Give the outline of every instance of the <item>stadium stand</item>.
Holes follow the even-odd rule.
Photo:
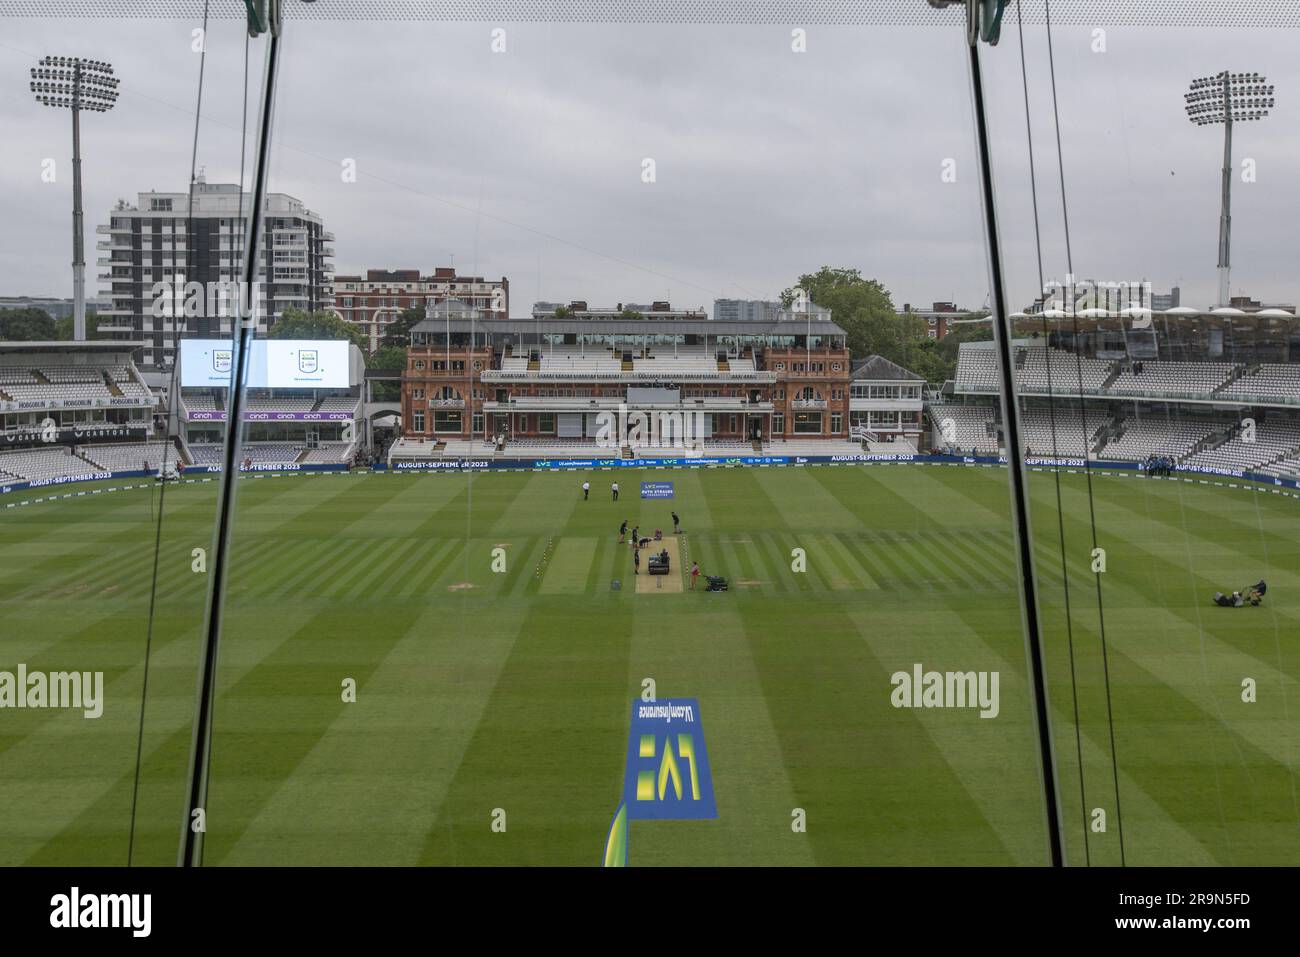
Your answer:
[[[1192,454],[1178,464],[1183,468],[1208,468],[1231,470],[1257,470],[1282,458],[1300,451],[1300,422],[1270,421],[1259,423],[1253,437],[1248,441],[1245,436],[1238,434],[1221,444]]]
[[[1209,393],[1226,383],[1236,367],[1233,363],[1213,362],[1191,362],[1145,361],[1141,363],[1141,373],[1134,372],[1134,366],[1125,366],[1109,388],[1110,393]]]
[[[1117,397],[1155,395],[1277,399],[1290,403],[1300,398],[1300,364],[1266,363],[1254,366],[1224,361],[1118,360],[1083,357],[1077,359],[1073,352],[1036,343],[1016,346],[1016,375],[1019,392],[1041,395],[1046,393],[1093,394]],[[953,390],[958,393],[995,393],[998,388],[996,353],[984,343],[964,343],[960,346]]]
[[[1219,395],[1247,398],[1258,397],[1288,397],[1293,399],[1300,396],[1300,364],[1262,364],[1220,390]]]
[[[312,396],[281,396],[271,397],[248,395],[246,403],[246,409],[251,412],[305,412],[312,411],[315,401]]]
[[[1120,461],[1141,461],[1153,455],[1167,456],[1177,460],[1189,455],[1195,447],[1215,432],[1223,429],[1228,424],[1217,420],[1187,419],[1171,416],[1129,417],[1118,422],[1119,435],[1105,445],[1101,454],[1102,458]]]
[[[105,471],[94,464],[74,454],[66,447],[46,449],[4,452],[0,454],[0,470],[21,480],[32,482],[79,476],[92,476]]]
[[[974,347],[984,344],[963,343],[959,349],[958,364],[955,379],[955,389],[959,392],[996,392],[998,388],[998,378],[995,352],[990,348],[982,348]]]
[[[776,439],[764,448],[764,454],[779,456],[818,456],[859,455],[863,454],[863,449],[860,443],[842,440],[828,439]]]
[[[710,439],[703,440],[704,450],[706,455],[754,454],[754,442],[735,439]]]
[[[222,447],[216,444],[196,443],[190,443],[189,448],[193,464],[203,466],[220,465],[222,461]]]
[[[593,439],[537,438],[516,438],[509,441],[501,455],[506,458],[533,458],[552,459],[575,458],[619,458],[620,450],[597,444]],[[468,454],[483,454],[477,450]]]
[[[347,442],[321,442],[317,448],[308,450],[299,460],[301,464],[338,464],[350,460],[355,448],[355,444]]]
[[[1017,382],[1021,391],[1044,392],[1057,392],[1066,389],[1078,391],[1081,382],[1084,392],[1100,390],[1114,365],[1111,361],[1088,358],[1077,358],[1074,353],[1056,348],[1046,348],[1041,344],[1017,350]]]
[[[963,451],[973,449],[979,452],[995,454],[999,451],[996,429],[996,418],[992,408],[977,406],[938,405],[931,408],[931,416],[938,427],[941,437],[946,419],[952,421],[952,445]]]
[[[251,459],[254,464],[294,464],[305,450],[303,446],[290,443],[269,443],[245,443],[241,448],[241,459]],[[214,443],[190,443],[189,449],[194,464],[200,466],[222,465],[222,446]]]
[[[78,451],[85,459],[107,471],[130,471],[143,469],[143,463],[147,461],[151,470],[157,469],[165,463],[173,464],[181,459],[175,448],[162,442],[136,443],[83,446]]]
[[[356,412],[359,400],[356,396],[325,396],[314,411],[327,412]]]
[[[1021,427],[1026,454],[1086,457],[1094,448],[1098,431],[1112,421],[1108,412],[1087,410],[1081,415],[1077,405],[1063,404],[1052,410],[1035,408],[1022,410]]]
[[[1269,466],[1260,469],[1261,472],[1271,474],[1295,476],[1300,476],[1300,455],[1293,455],[1284,458],[1276,462]]]

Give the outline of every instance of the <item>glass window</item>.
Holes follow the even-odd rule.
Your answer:
[[[80,110],[78,157],[54,189],[18,189],[0,227],[0,261],[23,282],[0,302],[0,666],[103,676],[103,719],[55,708],[0,709],[0,864],[169,865],[181,852],[208,865],[961,865],[1270,865],[1300,861],[1294,760],[1300,555],[1300,347],[1291,234],[1300,176],[1293,140],[1296,24],[1283,4],[1086,4],[1006,4],[999,42],[969,50],[965,4],[793,4],[775,28],[753,2],[674,3],[672,23],[639,5],[571,4],[511,20],[507,58],[484,22],[448,20],[444,5],[373,2],[347,21],[286,15],[276,90],[262,88],[268,38],[180,49],[177,23],[54,18],[75,4],[30,4],[14,49],[113,57],[128,111]],[[71,130],[11,87],[4,128],[14,156],[69,157]],[[687,729],[638,724],[646,677],[700,719]],[[210,293],[224,281],[248,290],[249,323]],[[624,518],[659,541],[638,553],[617,532]],[[95,260],[69,274],[67,240]],[[321,69],[346,48],[349,70]]]

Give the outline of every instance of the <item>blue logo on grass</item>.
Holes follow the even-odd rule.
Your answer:
[[[641,482],[641,499],[674,499],[674,483],[670,482]]]
[[[610,827],[604,862],[606,866],[626,866],[630,822],[637,819],[678,820],[712,819],[718,817],[699,707],[697,700],[680,698],[647,702],[633,701],[621,804]]]

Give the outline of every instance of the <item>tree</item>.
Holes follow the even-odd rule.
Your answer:
[[[425,311],[423,307],[409,307],[401,311],[398,317],[386,326],[384,335],[380,341],[380,351],[387,347],[399,347],[404,350],[410,345],[410,334],[413,327],[425,318]]]
[[[796,300],[796,289],[801,289],[812,303],[831,310],[833,320],[846,331],[849,351],[856,359],[877,353],[904,366],[904,323],[895,311],[888,290],[877,280],[863,278],[857,269],[823,266],[817,273],[801,275],[795,285],[782,293],[782,301],[788,306]]]
[[[67,316],[55,320],[56,332],[56,338],[61,341],[73,341],[75,331],[74,326],[74,320],[73,316]],[[98,328],[102,321],[112,325],[108,317],[100,317],[92,310],[88,309],[86,316],[86,336],[87,340],[99,339]]]
[[[346,340],[358,346],[363,352],[367,352],[368,340],[360,325],[344,320],[329,311],[308,312],[291,308],[285,310],[269,331],[268,337],[276,339],[303,339]]]
[[[381,347],[367,357],[366,365],[367,369],[391,370],[400,372],[406,368],[407,360],[407,349],[394,345],[381,345]],[[400,398],[400,383],[381,381],[373,383],[373,394],[376,401],[394,401]]]
[[[45,310],[32,307],[0,309],[0,340],[15,341],[50,341],[57,338],[57,321]]]

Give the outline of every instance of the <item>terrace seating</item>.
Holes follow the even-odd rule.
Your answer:
[[[964,344],[959,350],[957,370],[955,380],[955,389],[959,392],[997,392],[999,385],[996,354],[991,348],[966,348]]]
[[[35,368],[26,364],[0,366],[0,388],[12,401],[57,403],[80,400],[94,401],[120,398],[137,399],[142,404],[152,404],[153,396],[150,390],[132,374],[131,367],[125,364],[113,365],[54,365]],[[105,380],[105,373],[113,380],[115,391],[111,390]]]
[[[1023,410],[1021,414],[1021,429],[1024,446],[1028,454],[1087,457],[1092,448],[1094,439],[1099,429],[1111,422],[1109,414],[1092,410],[1086,412],[1082,421],[1077,406],[1064,405],[1053,410],[1032,408]]]
[[[945,423],[950,419],[952,423],[951,434],[952,444],[959,450],[975,450],[980,453],[997,454],[999,449],[995,428],[995,414],[991,407],[944,405],[932,407],[930,415],[939,428],[941,442]]]
[[[338,464],[349,460],[355,447],[355,443],[345,442],[321,442],[316,449],[309,449],[301,459],[301,464]]]
[[[1024,358],[1015,374],[1020,392],[1044,393],[1049,392],[1078,392],[1082,383],[1082,390],[1086,392],[1099,390],[1112,369],[1112,361],[1082,357],[1065,350],[1035,345],[1022,350]]]
[[[1300,476],[1300,455],[1293,455],[1282,459],[1266,467],[1259,470],[1270,474],[1279,474],[1295,476]]]
[[[222,461],[222,446],[217,444],[199,443],[191,443],[189,447],[193,463],[200,466],[220,465]]]
[[[552,459],[575,458],[602,458],[617,457],[620,450],[599,445],[594,438],[518,438],[508,441],[502,457]]]
[[[621,357],[610,350],[594,346],[585,348],[557,345],[540,349],[540,362],[537,374],[541,376],[596,376],[616,377],[621,371]],[[522,370],[526,372],[528,368],[528,353],[518,357],[511,357],[523,361]]]
[[[293,464],[303,451],[303,446],[291,443],[271,443],[245,443],[241,448],[241,466],[243,459],[251,459],[254,465],[276,465]],[[194,465],[202,466],[222,465],[223,461],[222,445],[212,443],[191,443],[190,450]]]
[[[1192,454],[1179,464],[1184,468],[1209,468],[1229,470],[1256,470],[1293,451],[1300,447],[1300,423],[1264,420],[1257,424],[1253,441],[1247,442],[1239,434],[1217,447]]]
[[[705,455],[722,454],[730,455],[738,453],[753,454],[753,440],[746,440],[726,438],[722,439],[706,438],[703,442]]]
[[[175,464],[180,457],[174,447],[161,441],[152,443],[136,443],[84,446],[79,451],[82,457],[108,471],[131,471],[143,469],[143,463],[147,461],[151,470],[155,470],[165,464]]]
[[[1109,388],[1110,392],[1121,393],[1148,392],[1209,393],[1225,383],[1236,367],[1233,363],[1217,362],[1179,362],[1150,360],[1142,362],[1142,372],[1135,374],[1131,366],[1125,367]]]
[[[28,384],[7,383],[1,387],[15,401],[58,401],[84,399],[107,399],[113,396],[101,378],[98,382],[84,382],[53,384],[34,383]]]
[[[305,412],[312,411],[316,399],[310,396],[282,396],[270,397],[249,395],[245,407],[249,412]]]
[[[779,456],[816,456],[839,455],[860,455],[864,453],[860,443],[846,440],[832,439],[790,439],[774,438],[765,449],[764,454]]]
[[[48,449],[17,451],[0,453],[0,470],[21,480],[34,482],[52,479],[102,474],[105,470],[75,455],[66,446]]]
[[[1101,453],[1102,458],[1120,461],[1142,461],[1152,455],[1156,455],[1179,459],[1189,454],[1194,447],[1213,433],[1224,428],[1228,423],[1216,420],[1167,418],[1162,416],[1131,417],[1119,423],[1124,433],[1106,444]]]
[[[266,443],[247,443],[242,446],[242,453],[245,458],[251,459],[254,464],[266,465],[287,464],[293,464],[303,450],[302,446],[291,443],[275,442]]]
[[[326,396],[321,401],[316,411],[323,412],[355,412],[360,400],[353,396]]]
[[[1261,364],[1257,370],[1234,381],[1220,391],[1218,395],[1247,398],[1262,397],[1300,397],[1300,364]]]

